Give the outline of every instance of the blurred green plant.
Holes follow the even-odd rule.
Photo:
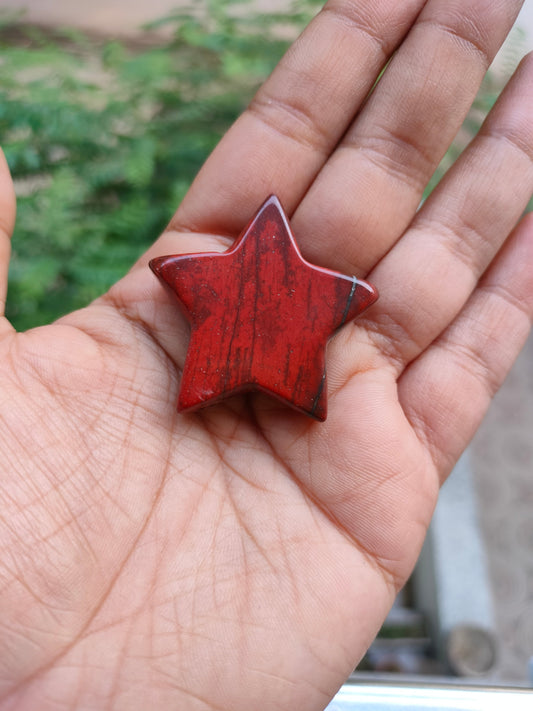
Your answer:
[[[315,13],[320,0],[294,0],[288,13],[257,13],[247,0],[204,0],[149,25],[146,36],[132,42],[106,41],[69,30],[49,32],[20,24],[20,19],[5,16],[0,21],[0,139],[15,179],[19,209],[11,264],[7,314],[16,328],[23,329],[45,323],[72,309],[85,305],[116,281],[163,229],[209,152],[247,104],[258,84],[268,75],[294,36]],[[167,29],[168,39],[153,44],[153,29]],[[484,93],[483,102],[492,103],[492,94]]]
[[[249,101],[255,89],[280,58],[290,39],[316,9],[316,2],[297,0],[289,14],[260,14],[247,7],[248,0],[205,0],[148,26],[146,35],[128,43],[92,38],[68,29],[51,32],[19,24],[21,18],[5,17],[0,24],[0,139],[14,177],[18,196],[18,214],[11,266],[7,316],[19,330],[51,321],[63,313],[86,304],[116,281],[163,229],[210,151]],[[153,29],[165,26],[168,39],[154,42]]]

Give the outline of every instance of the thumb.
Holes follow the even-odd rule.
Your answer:
[[[12,178],[3,152],[0,149],[0,338],[7,327],[4,318],[6,296],[7,292],[8,272],[10,253],[10,240],[14,227],[16,211],[16,201]]]

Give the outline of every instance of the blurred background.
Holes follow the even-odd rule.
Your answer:
[[[0,0],[0,141],[14,176],[18,202],[18,217],[13,246],[7,316],[18,329],[32,328],[88,303],[122,275],[165,226],[206,157],[276,63],[288,45],[320,7],[318,0],[200,0],[192,4],[175,0],[91,0],[90,4],[65,0]],[[532,683],[529,667],[533,649],[533,343],[530,339],[465,458],[447,483],[420,564],[360,669],[385,673],[447,675],[526,685]],[[522,55],[533,46],[533,0],[526,0],[521,16],[485,80],[471,112],[428,188],[428,192],[474,135]]]

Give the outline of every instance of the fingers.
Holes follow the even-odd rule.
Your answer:
[[[171,224],[172,229],[237,235],[268,194],[275,193],[281,196],[285,209],[292,211],[343,134],[368,93],[390,55],[406,33],[424,4],[424,0],[376,0],[369,2],[354,0],[330,0],[283,59],[247,110],[226,135],[203,168]]]
[[[520,217],[533,191],[533,56],[529,55],[523,62],[482,128],[480,134],[451,170],[419,212],[410,230],[370,275],[370,281],[380,289],[381,299],[373,309],[368,326],[375,331],[374,340],[399,371],[433,342],[462,309],[484,271]]]
[[[463,0],[459,2],[431,0],[426,5],[365,106],[298,208],[293,218],[294,231],[307,239],[303,248],[308,259],[348,273],[366,274],[405,231],[419,204],[427,184],[466,116],[489,64],[509,31],[520,8],[520,1],[494,3],[490,0]]]
[[[365,274],[402,234],[417,208],[425,185],[460,126],[487,67],[520,10],[521,0],[494,3],[489,0],[452,1],[446,0],[359,3],[354,0],[331,0],[290,50],[255,99],[248,111],[235,123],[206,164],[169,226],[173,230],[213,233],[235,237],[268,193],[278,194],[290,215],[310,187],[292,223],[306,257],[314,262],[356,274]],[[350,125],[389,56],[415,22],[414,26],[338,150],[334,150]],[[139,264],[145,265],[149,257],[160,253],[159,242]]]
[[[495,392],[499,388],[527,337],[533,316],[533,215],[528,215],[520,224],[456,320],[428,350],[410,366],[399,381],[399,396],[405,411],[420,438],[427,446],[442,476],[447,474],[477,428]]]
[[[13,184],[7,163],[3,153],[0,149],[0,319],[4,316],[5,308],[5,302],[7,291],[8,273],[10,253],[10,240],[13,230],[15,221],[16,205]],[[4,328],[3,322],[0,320],[0,337]]]

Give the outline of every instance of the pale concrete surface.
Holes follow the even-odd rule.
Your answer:
[[[533,337],[530,338],[490,409],[472,444],[471,460],[478,497],[478,514],[488,554],[489,574],[492,581],[497,636],[499,644],[499,661],[493,677],[499,681],[526,681],[528,677],[527,661],[533,656]]]
[[[416,607],[424,613],[440,660],[460,676],[472,676],[485,675],[494,669],[494,651],[498,645],[492,589],[488,567],[487,547],[479,523],[478,507],[479,499],[474,482],[470,450],[466,450],[442,488],[427,537],[413,578]],[[453,640],[462,642],[457,646]]]
[[[527,661],[533,654],[533,339],[530,339],[506,383],[497,397],[472,445],[471,456],[475,484],[479,499],[479,512],[481,528],[487,547],[494,596],[497,631],[500,644],[499,663],[495,676],[498,680],[525,681],[527,677]],[[161,16],[184,2],[179,0],[93,0],[86,2],[67,0],[0,0],[0,8],[28,8],[27,20],[53,25],[72,25],[113,35],[130,34],[143,23]],[[528,35],[523,40],[515,33],[511,49],[504,50],[501,61],[508,64],[523,51],[533,48],[533,0],[526,0],[518,22]],[[266,8],[282,8],[287,6],[286,0],[257,0]]]

